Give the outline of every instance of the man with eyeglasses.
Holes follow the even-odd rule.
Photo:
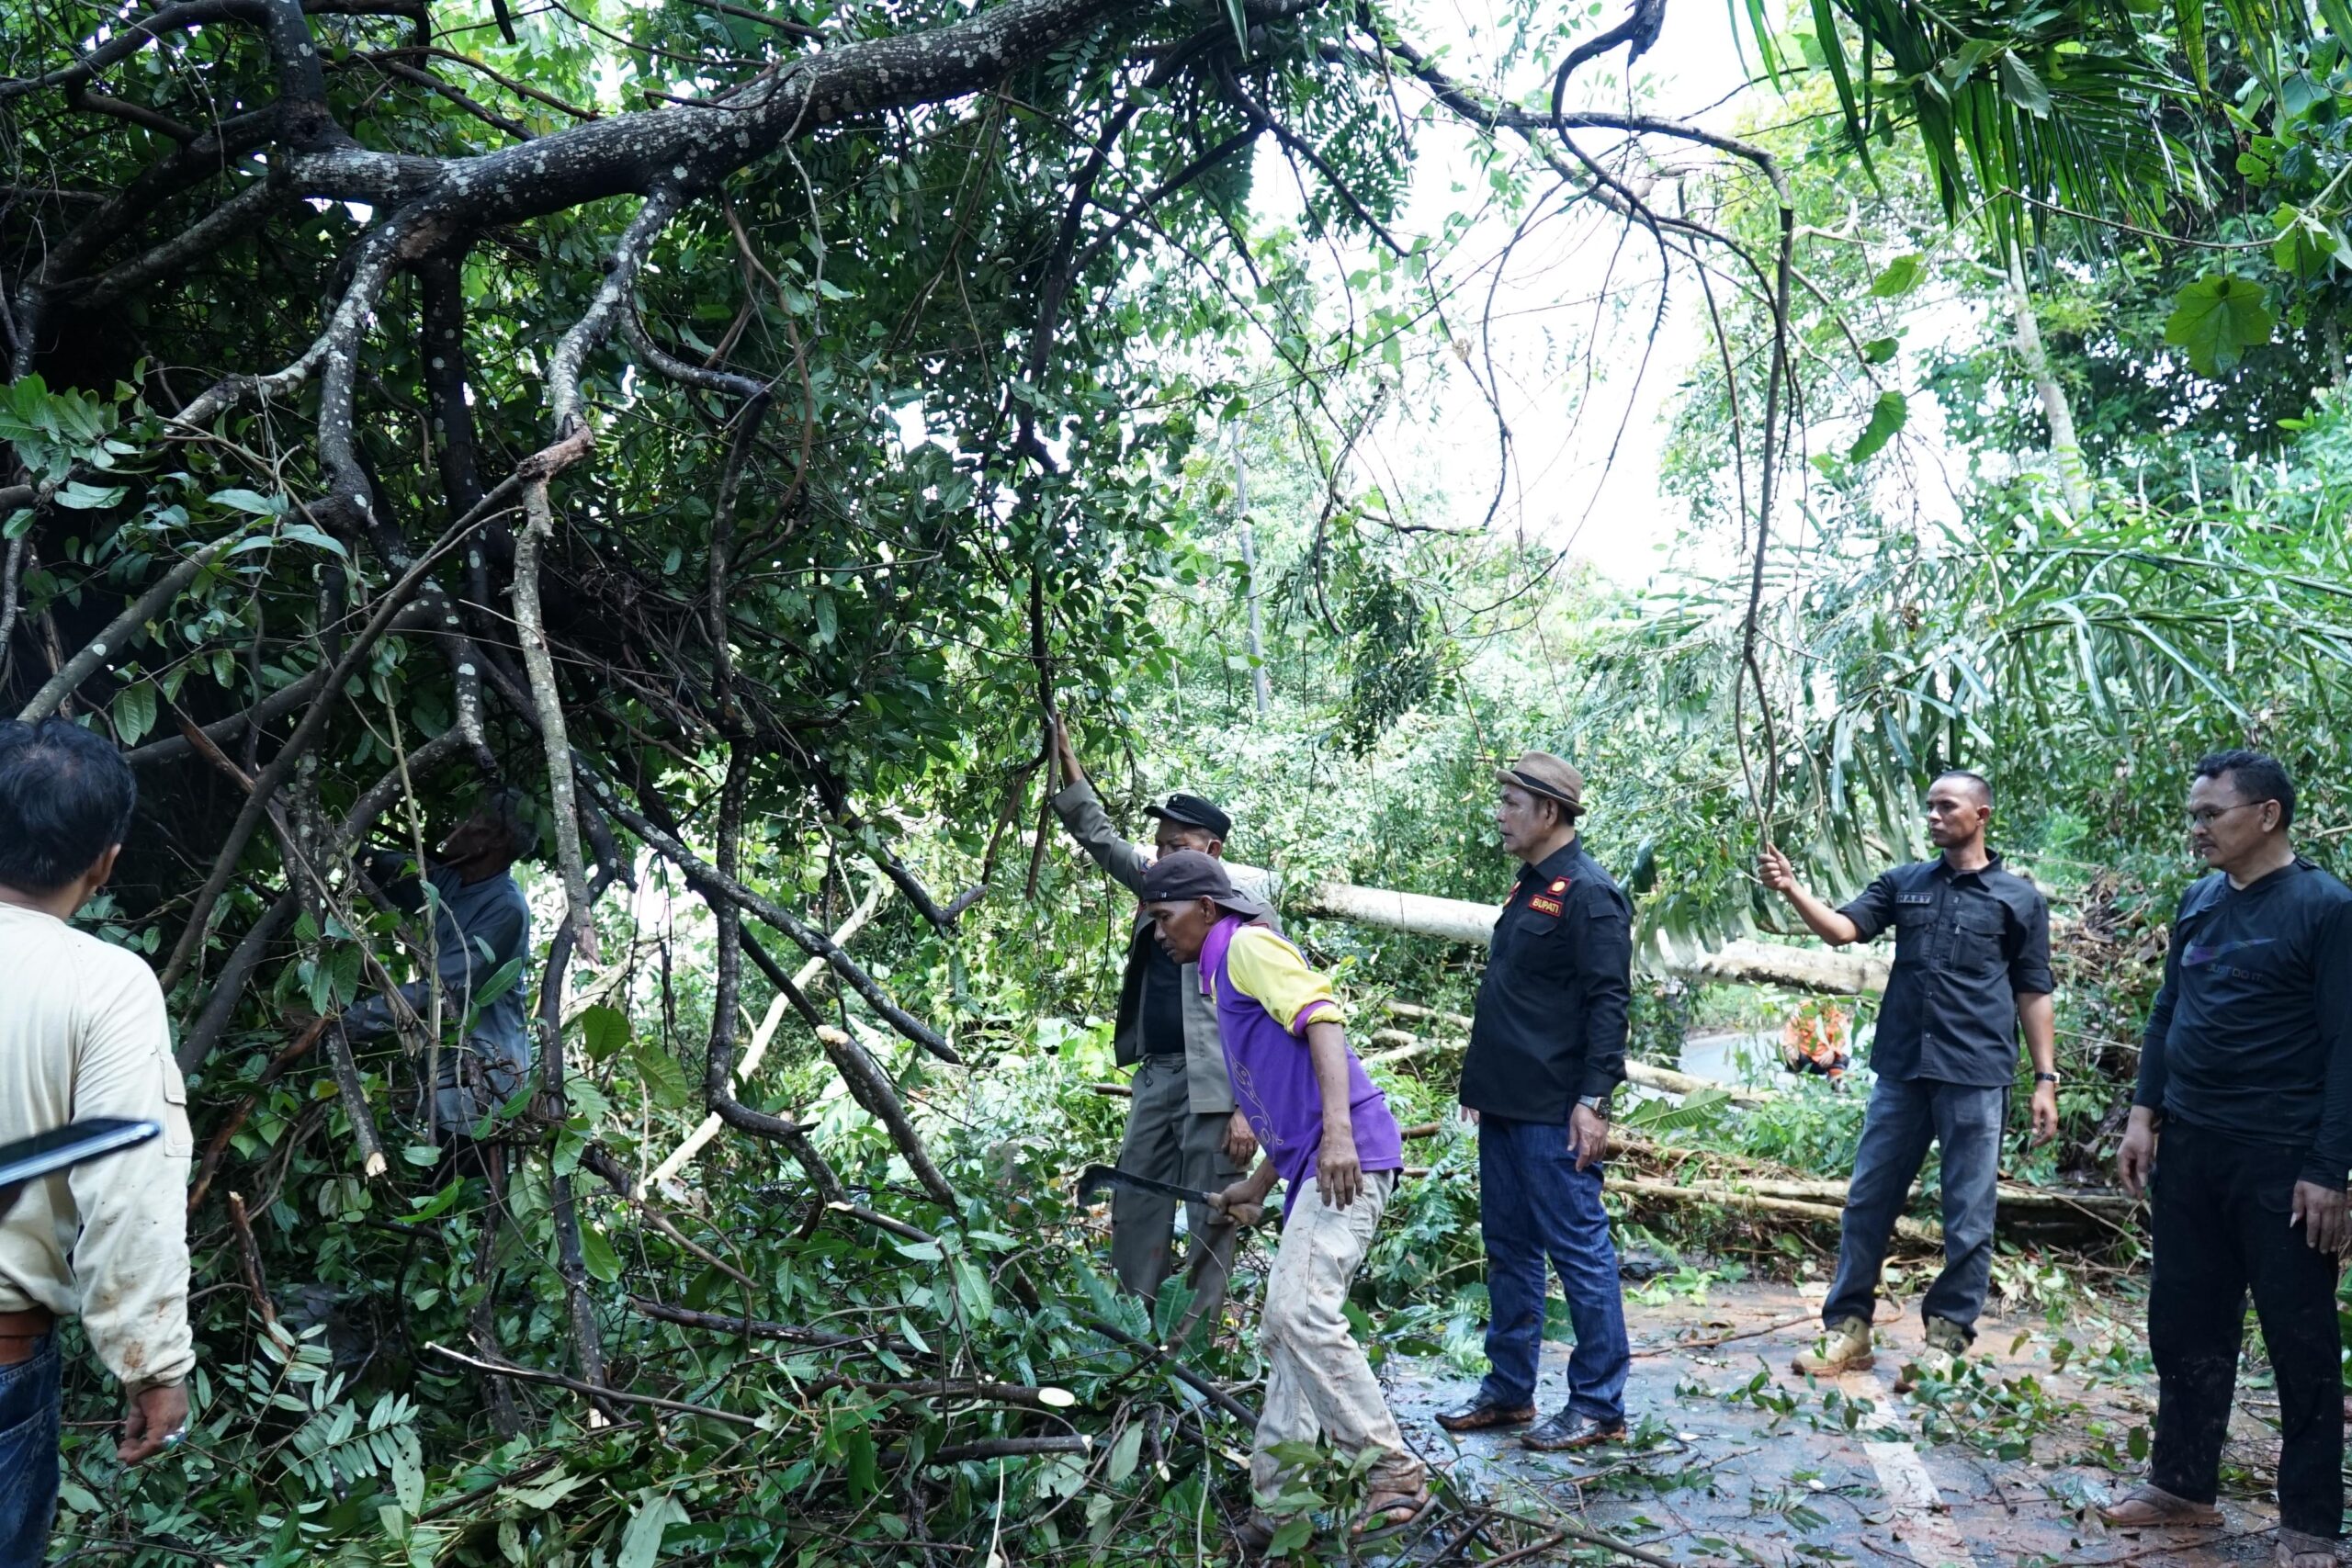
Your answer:
[[[2101,1514],[2119,1528],[2218,1527],[2217,1476],[2231,1416],[2249,1288],[2277,1384],[2280,1436],[2275,1562],[2281,1568],[2327,1568],[2341,1531],[2343,1418],[2336,1279],[2347,1232],[2346,1187],[2352,1171],[2352,891],[2293,849],[2294,784],[2275,758],[2233,750],[2199,761],[2188,796],[2190,847],[2212,871],[2188,889],[2173,924],[2163,981],[2143,1035],[2139,1079],[2117,1170],[2133,1196],[2153,1186],[2149,1339],[2160,1385],[2149,1482]]]
[[[2000,1150],[2021,1027],[2034,1072],[2031,1115],[2035,1142],[2046,1141],[2057,1128],[2054,1020],[2046,902],[2030,882],[2008,870],[1984,841],[1994,806],[1990,784],[1974,772],[1950,771],[1932,781],[1925,805],[1927,834],[1939,857],[1885,871],[1854,901],[1836,910],[1801,886],[1785,854],[1768,845],[1759,856],[1759,878],[1789,901],[1808,927],[1833,946],[1869,941],[1893,926],[1897,943],[1872,1048],[1873,1087],[1843,1214],[1838,1267],[1823,1310],[1824,1337],[1792,1362],[1799,1374],[1824,1377],[1871,1367],[1877,1287],[1891,1235],[1931,1143],[1940,1146],[1945,1267],[1921,1301],[1927,1351],[1919,1362],[1906,1363],[1894,1386],[1906,1393],[1922,1372],[1948,1382],[1973,1339],[1989,1284]]]

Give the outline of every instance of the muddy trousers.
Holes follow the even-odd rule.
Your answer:
[[[2154,1181],[2149,1330],[2160,1395],[2149,1480],[2172,1495],[2212,1504],[2232,1410],[2249,1289],[2276,1380],[2282,1435],[2277,1483],[2280,1523],[2285,1529],[2332,1540],[2341,1535],[2343,1420],[2339,1330],[2335,1299],[2337,1260],[2306,1246],[2301,1226],[2290,1226],[2292,1190],[2308,1149],[2243,1142],[2172,1117],[2162,1127]]]
[[[1920,1302],[1923,1320],[1951,1323],[1971,1341],[1990,1285],[2001,1141],[2007,1117],[2007,1088],[1959,1085],[1934,1080],[1880,1078],[1870,1100],[1842,1219],[1838,1267],[1822,1314],[1826,1326],[1851,1318],[1871,1323],[1885,1254],[1931,1143],[1940,1145],[1945,1266]]]
[[[1230,1112],[1195,1113],[1191,1108],[1185,1057],[1169,1055],[1145,1056],[1133,1074],[1129,1116],[1118,1162],[1121,1169],[1138,1176],[1215,1193],[1238,1181],[1243,1174],[1223,1151]],[[1111,1261],[1123,1289],[1150,1302],[1173,1269],[1173,1227],[1178,1200],[1119,1186],[1113,1190]],[[1224,1300],[1237,1232],[1230,1226],[1216,1226],[1206,1205],[1187,1205],[1187,1227],[1192,1245],[1186,1280],[1194,1292],[1193,1310],[1200,1319],[1214,1324]]]
[[[1261,1507],[1275,1504],[1289,1458],[1279,1450],[1328,1436],[1344,1454],[1378,1453],[1366,1472],[1373,1491],[1414,1492],[1423,1483],[1425,1467],[1409,1451],[1361,1345],[1353,1337],[1343,1312],[1348,1293],[1397,1180],[1396,1171],[1365,1172],[1363,1190],[1345,1211],[1325,1205],[1314,1178],[1292,1184],[1285,1194],[1283,1230],[1267,1281],[1260,1342],[1267,1368],[1266,1393],[1250,1463],[1253,1490]]]

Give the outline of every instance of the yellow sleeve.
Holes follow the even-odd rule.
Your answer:
[[[1302,1033],[1307,1023],[1317,1020],[1337,1023],[1345,1020],[1328,977],[1307,964],[1297,950],[1268,927],[1245,925],[1231,940],[1225,972],[1226,981],[1237,991],[1259,1002],[1270,1015],[1295,1035]]]

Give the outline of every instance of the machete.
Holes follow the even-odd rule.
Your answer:
[[[1095,1192],[1114,1185],[1167,1196],[1214,1207],[1216,1200],[1210,1193],[1132,1174],[1110,1166],[1093,1165],[1085,1168],[1077,1183],[1077,1199],[1082,1204]]]

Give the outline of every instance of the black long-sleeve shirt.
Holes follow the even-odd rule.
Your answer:
[[[1985,1088],[2009,1085],[2017,1072],[2019,997],[2052,993],[2047,904],[2036,887],[1994,854],[1984,868],[1961,872],[1942,858],[1890,868],[1841,909],[1866,942],[1891,927],[1896,931],[1895,953],[1871,1047],[1871,1069],[1880,1077],[1928,1080]]]
[[[2146,1025],[2134,1103],[2240,1140],[2309,1149],[2301,1179],[2342,1190],[2352,1168],[2352,890],[2307,859],[2301,859],[2239,889],[2218,871],[2199,880],[2184,895],[2172,931],[2163,984]]]
[[[1524,866],[1497,923],[1477,1000],[1460,1089],[1461,1103],[1484,1114],[1535,1122],[1566,1123],[1577,1099],[1608,1094],[1624,1078],[1632,942],[1630,902],[1607,873],[1585,852],[1578,838],[1535,865]]]

